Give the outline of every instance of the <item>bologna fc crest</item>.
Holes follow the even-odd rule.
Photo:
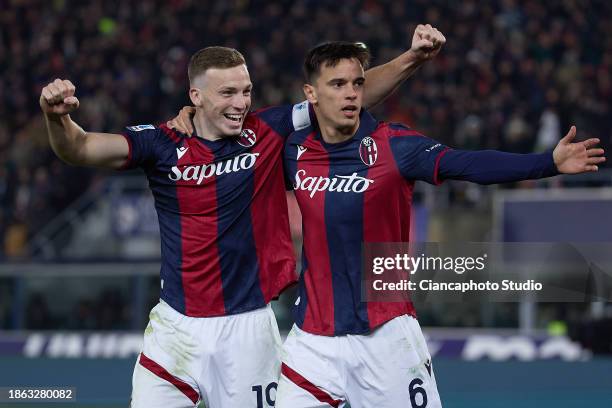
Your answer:
[[[241,146],[246,147],[251,147],[255,144],[256,140],[256,135],[254,131],[250,129],[243,129],[237,141]]]
[[[378,151],[376,143],[373,138],[368,136],[363,139],[362,140],[360,145],[359,150],[360,157],[364,164],[368,166],[372,166],[377,161]]]

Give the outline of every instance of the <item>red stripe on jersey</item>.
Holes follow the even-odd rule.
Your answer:
[[[133,149],[131,139],[124,133],[120,134],[124,137],[128,145],[128,154],[126,159],[124,163],[119,167],[119,171],[120,170],[128,169],[131,165],[132,158],[133,154]]]
[[[199,401],[199,395],[197,391],[187,383],[169,373],[168,371],[154,361],[150,359],[141,352],[139,360],[139,364],[157,376],[167,381],[172,384],[195,404]]]
[[[159,126],[159,127],[166,136],[170,138],[173,142],[178,143],[181,141],[181,138],[174,129],[169,128],[164,124],[163,124]]]
[[[343,400],[337,400],[327,393],[319,388],[304,377],[292,369],[283,362],[281,368],[281,373],[289,380],[301,388],[307,391],[321,402],[328,404],[333,407],[339,407]]]
[[[218,238],[218,229],[216,183],[216,176],[212,175],[202,181],[202,185],[197,185],[194,180],[180,180],[176,182],[176,191],[181,217],[181,240],[182,244],[181,263],[181,273],[185,302],[185,314],[189,316],[216,316],[225,314],[225,307],[217,242]],[[202,164],[211,164],[214,160],[214,153],[195,138],[185,138],[183,147],[188,148],[176,164],[184,172],[190,172],[189,176],[194,176],[196,169],[201,168]],[[203,187],[203,183],[207,184],[206,194]],[[198,157],[198,161],[193,161],[191,157]],[[191,170],[186,169],[187,165],[193,166]]]
[[[436,158],[434,170],[433,180],[435,185],[437,185],[441,184],[443,180],[439,180],[438,174],[439,172],[439,166],[441,158],[450,150],[450,148],[446,148],[441,152],[439,154]]]
[[[259,283],[266,303],[275,298],[287,287],[297,281],[294,251],[290,231],[287,202],[285,190],[282,157],[284,139],[263,122],[253,115],[249,115],[243,127],[256,129],[257,140],[251,153],[259,153],[259,162],[254,171],[254,186],[253,199],[251,205],[251,216],[253,233],[259,268]],[[272,165],[265,165],[262,161],[273,161]]]
[[[303,219],[303,241],[307,240],[312,244],[304,247],[304,253],[307,259],[307,267],[304,272],[304,281],[308,298],[302,329],[307,332],[326,335],[333,335],[335,330],[334,297],[331,267],[326,227],[325,210],[325,191],[317,191],[311,199],[311,191],[305,190],[296,190],[295,194],[298,201],[313,200],[314,204],[301,204]],[[316,151],[321,151],[322,157],[314,157],[297,162],[297,171],[302,170],[306,173],[299,178],[303,179],[312,177],[312,184],[319,177],[329,177],[329,157],[324,148],[320,147]],[[304,147],[311,143],[320,144],[314,138],[315,132],[305,140]]]
[[[387,134],[388,129],[379,128],[372,135],[378,147],[378,161],[368,169],[367,178],[375,180],[371,187],[364,192],[363,217],[363,239],[365,243],[382,242],[408,242],[410,237],[410,222],[412,195],[414,183],[404,179],[395,163]],[[396,317],[405,314],[415,315],[414,307],[411,302],[375,302],[371,301],[367,303],[368,319],[371,330]]]

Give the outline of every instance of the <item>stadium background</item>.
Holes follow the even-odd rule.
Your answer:
[[[55,77],[70,78],[82,103],[74,118],[86,129],[117,132],[125,125],[165,122],[187,103],[186,65],[191,53],[206,45],[234,46],[245,54],[254,84],[254,107],[302,100],[300,62],[307,49],[323,40],[363,40],[372,50],[375,65],[391,59],[409,47],[415,25],[424,21],[437,27],[448,39],[443,51],[374,111],[379,118],[408,123],[427,135],[460,149],[492,148],[524,153],[549,149],[575,123],[581,138],[597,136],[608,151],[612,142],[612,7],[608,1],[420,1],[221,1],[4,1],[0,6],[0,386],[77,386],[78,406],[126,406],[133,364],[148,311],[157,300],[159,249],[156,219],[143,175],[138,173],[121,174],[68,167],[55,158],[50,150],[38,104],[40,88]],[[612,401],[612,361],[604,355],[612,350],[612,312],[609,303],[538,304],[484,303],[477,300],[461,304],[438,302],[416,306],[430,341],[441,394],[446,407],[523,406],[554,407],[609,406]],[[420,184],[416,194],[415,235],[420,241],[612,241],[610,220],[612,172],[604,166],[598,174],[487,188],[463,183],[447,183],[438,189]],[[295,295],[290,291],[274,305],[282,330],[290,328],[289,308]],[[292,226],[297,247],[300,239],[299,213],[292,205]],[[585,221],[564,227],[571,216]]]

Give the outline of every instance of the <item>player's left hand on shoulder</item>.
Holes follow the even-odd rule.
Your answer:
[[[167,122],[166,125],[170,128],[174,129],[189,136],[193,136],[193,128],[191,118],[195,113],[195,107],[189,106],[184,106],[181,110],[177,116]]]
[[[564,174],[574,174],[598,171],[598,165],[606,161],[604,155],[604,149],[596,147],[600,141],[598,138],[592,138],[579,142],[572,142],[576,136],[576,127],[572,126],[567,134],[558,143],[553,152],[553,159],[558,171]]]
[[[419,24],[415,30],[412,41],[411,51],[415,53],[419,59],[423,60],[423,61],[431,59],[437,55],[446,41],[444,36],[437,28],[433,27],[429,24]]]

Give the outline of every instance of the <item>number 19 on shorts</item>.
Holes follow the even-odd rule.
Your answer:
[[[264,389],[263,385],[257,385],[252,387],[252,391],[256,393],[257,399],[257,408],[264,408],[264,397],[268,406],[273,407],[275,404],[276,391],[278,384],[274,382],[269,383]]]

